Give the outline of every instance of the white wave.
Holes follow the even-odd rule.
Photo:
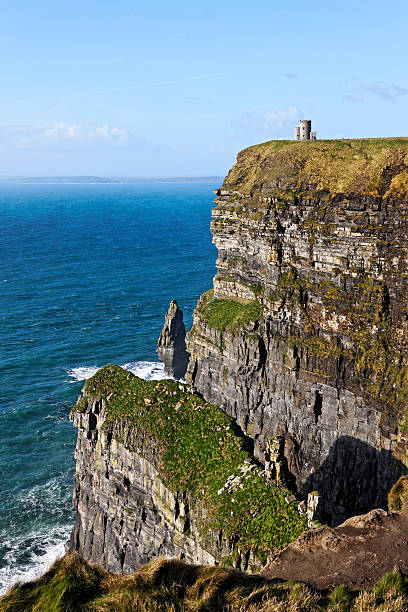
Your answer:
[[[140,378],[147,380],[161,380],[169,378],[164,371],[164,363],[158,362],[139,361],[137,362],[131,362],[123,365],[122,367],[128,370]]]
[[[120,367],[122,367],[139,377],[146,380],[161,380],[169,378],[164,372],[164,364],[161,362],[138,361],[126,363]],[[99,367],[95,366],[79,366],[68,370],[67,369],[67,374],[72,378],[71,382],[86,380],[93,376],[98,371]]]
[[[99,367],[95,366],[80,366],[67,370],[67,374],[75,380],[69,381],[71,382],[80,381],[89,379],[91,377],[98,371]]]
[[[18,581],[25,582],[36,579],[46,571],[47,571],[54,561],[65,555],[65,544],[72,530],[72,525],[67,525],[63,527],[59,526],[52,529],[25,534],[12,540],[2,539],[2,544],[7,550],[4,559],[8,564],[4,567],[0,567],[0,596],[6,592],[9,587]],[[24,553],[26,559],[23,563],[21,558]],[[27,548],[30,551],[27,559]]]

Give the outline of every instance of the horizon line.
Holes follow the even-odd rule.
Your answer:
[[[0,182],[64,182],[96,182],[121,184],[141,182],[164,181],[174,182],[175,181],[209,181],[223,179],[223,175],[186,176],[159,176],[149,177],[106,175],[108,176],[87,174],[88,175],[41,175],[37,176],[29,175],[6,175],[0,176]]]

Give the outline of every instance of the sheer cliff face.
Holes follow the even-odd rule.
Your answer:
[[[303,493],[317,489],[323,496],[325,510],[333,523],[386,503],[386,493],[405,468],[408,385],[407,321],[408,263],[407,241],[408,193],[408,139],[372,140],[361,141],[269,142],[243,151],[216,196],[211,232],[219,253],[213,291],[203,295],[195,312],[193,328],[188,335],[187,348],[191,356],[186,379],[208,400],[222,407],[254,442],[256,455],[264,462],[268,436],[284,435],[287,470]]]

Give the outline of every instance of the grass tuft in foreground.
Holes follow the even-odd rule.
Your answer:
[[[14,585],[0,601],[0,612],[132,612],[228,612],[325,612],[404,612],[408,605],[408,580],[397,571],[386,575],[372,588],[362,591],[352,591],[340,586],[328,592],[317,592],[300,583],[285,582],[278,579],[268,580],[256,575],[250,575],[231,569],[214,566],[192,566],[177,560],[157,559],[144,566],[133,574],[124,576],[112,575],[81,560],[74,553],[59,560],[40,578],[29,583]]]

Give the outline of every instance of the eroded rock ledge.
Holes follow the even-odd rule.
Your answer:
[[[378,509],[365,515],[352,517],[336,528],[325,527],[307,531],[280,553],[273,556],[261,574],[267,577],[278,576],[286,580],[298,580],[319,589],[329,589],[339,585],[345,585],[351,589],[372,584],[379,580],[385,573],[398,569],[402,573],[408,576],[408,566],[406,562],[408,551],[407,531],[408,527],[408,514],[388,512]]]

